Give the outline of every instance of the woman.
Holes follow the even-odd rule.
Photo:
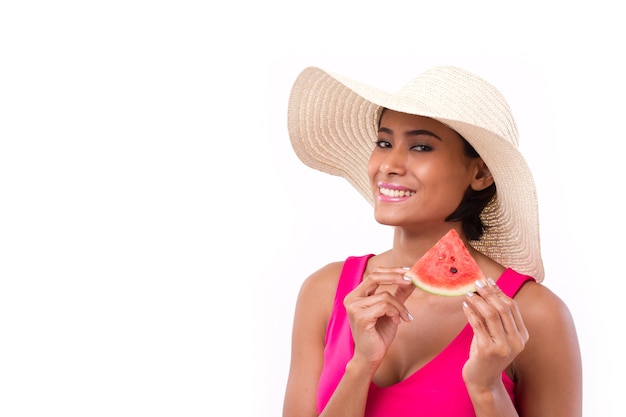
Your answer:
[[[539,282],[543,280],[536,195],[532,175],[517,147],[517,128],[506,101],[494,87],[476,75],[456,67],[437,67],[416,77],[396,94],[389,94],[317,68],[306,68],[295,82],[289,102],[289,134],[296,153],[304,163],[323,172],[343,176],[373,204],[376,221],[395,228],[391,249],[381,254],[349,257],[346,261],[330,263],[307,278],[299,294],[294,320],[291,363],[283,411],[285,417],[324,416],[498,416],[582,416],[581,359],[574,323],[566,304]],[[457,297],[444,297],[421,291],[405,275],[407,269],[452,228],[458,232],[487,279],[475,282],[476,291]]]

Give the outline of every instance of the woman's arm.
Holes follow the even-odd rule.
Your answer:
[[[526,283],[513,300],[501,293],[496,285],[488,285],[478,289],[478,294],[467,298],[465,311],[475,334],[470,353],[470,358],[464,368],[464,377],[477,417],[506,416],[539,417],[580,417],[582,413],[582,384],[580,351],[573,321],[568,309],[563,302],[544,286],[534,283]],[[508,367],[513,372],[516,385],[516,399],[518,411],[514,408],[501,380],[500,373]]]
[[[306,279],[301,288],[297,300],[293,323],[290,367],[283,407],[283,417],[311,417],[318,416],[317,409],[317,391],[318,383],[323,366],[323,358],[327,324],[330,317],[342,263],[328,265],[316,272]]]
[[[517,382],[516,395],[521,417],[582,417],[582,368],[579,344],[574,322],[570,312],[565,303],[546,287],[540,284],[528,283],[522,287],[517,297],[521,312],[524,317],[530,336],[529,340],[524,350],[515,361]]]
[[[327,417],[363,417],[371,381],[396,334],[397,327],[402,320],[410,322],[411,318],[403,304],[414,288],[410,281],[403,278],[406,271],[401,268],[378,268],[364,278],[361,284],[346,296],[344,302],[349,318],[356,351],[347,365],[343,376],[320,416]],[[327,325],[332,308],[338,279],[341,269],[341,264],[332,264],[308,278],[304,284],[299,295],[295,315],[292,345],[292,359],[283,412],[283,417],[316,417],[317,388],[323,365],[324,347]],[[396,290],[391,293],[386,291],[376,292],[380,285],[394,286]]]

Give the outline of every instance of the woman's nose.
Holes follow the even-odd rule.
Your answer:
[[[406,170],[407,158],[407,153],[400,149],[396,148],[390,150],[381,161],[379,169],[381,173],[388,175],[400,175],[404,174]]]

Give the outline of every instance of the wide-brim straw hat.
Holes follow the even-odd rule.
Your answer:
[[[383,108],[433,118],[455,130],[473,146],[488,166],[496,182],[497,194],[480,215],[487,229],[480,240],[469,242],[473,247],[505,266],[534,277],[540,282],[545,275],[541,258],[537,196],[532,174],[518,147],[518,130],[509,106],[504,98],[494,86],[476,75],[458,67],[440,65],[417,76],[396,93],[390,93],[315,67],[304,68],[294,83],[289,100],[288,115],[288,129],[292,145],[298,157],[307,165],[320,171],[346,178],[372,205],[373,197],[367,171],[367,164],[377,138],[378,121]]]

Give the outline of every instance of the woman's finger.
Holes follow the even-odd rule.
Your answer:
[[[411,280],[404,277],[406,270],[403,268],[377,268],[365,277],[360,285],[356,287],[353,291],[357,296],[369,296],[375,293],[378,288],[383,285],[396,285],[406,287],[411,287]]]
[[[524,343],[529,340],[528,331],[524,323],[518,304],[516,300],[507,296],[490,277],[487,281],[487,286],[493,290],[496,297],[488,297],[487,301],[491,303],[494,307],[499,309],[501,313],[501,317],[505,330],[508,334],[517,335],[522,339]]]
[[[386,291],[384,291],[365,297],[349,298],[348,296],[344,301],[344,306],[349,313],[356,315],[362,312],[366,311],[369,318],[386,316],[393,317],[400,317],[407,322],[413,319],[404,305],[392,294]]]
[[[523,321],[516,301],[505,294],[490,277],[486,282],[481,282],[483,286],[477,286],[478,293],[483,297],[492,308],[496,310],[505,332],[513,338],[517,338],[525,344],[528,339],[528,333]]]

